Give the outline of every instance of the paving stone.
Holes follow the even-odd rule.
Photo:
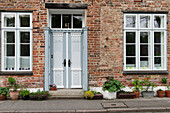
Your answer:
[[[155,112],[160,111],[166,111],[166,107],[146,107],[142,108],[139,108],[139,111],[157,111]]]
[[[16,110],[16,112],[14,113],[75,113],[75,110]]]
[[[76,113],[93,113],[91,112],[98,113],[104,113],[108,111],[106,110],[76,110]]]
[[[107,109],[107,111],[112,113],[113,112],[117,112],[115,113],[122,112],[138,112],[140,110],[137,108],[116,108],[114,109]]]
[[[123,103],[102,103],[102,106],[105,108],[126,108],[127,106]]]

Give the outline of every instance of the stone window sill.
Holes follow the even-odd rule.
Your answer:
[[[14,75],[15,76],[26,75],[30,76],[34,74],[33,73],[32,71],[19,71],[21,72],[15,71],[6,72],[4,71],[0,71],[0,75]]]
[[[123,71],[123,75],[141,75],[145,74],[146,75],[155,75],[159,74],[160,76],[160,74],[163,75],[168,75],[169,72],[166,70],[161,71],[163,70],[159,71]]]

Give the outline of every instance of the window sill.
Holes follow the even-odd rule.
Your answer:
[[[20,72],[14,71],[6,72],[4,71],[0,71],[0,75],[14,75],[15,76],[20,75],[18,76],[23,75],[28,75],[29,76],[33,75],[33,72],[31,71],[24,71]]]
[[[123,71],[123,75],[143,75],[141,74],[150,75],[154,75],[159,74],[164,75],[168,75],[169,72],[166,70],[162,70],[158,71],[160,70],[156,71],[155,70],[153,71]]]

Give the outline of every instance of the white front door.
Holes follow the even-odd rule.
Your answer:
[[[52,40],[53,48],[51,58],[53,63],[52,65],[53,83],[57,84],[57,88],[82,88],[82,32],[73,32],[70,30],[63,32],[53,32],[53,36]]]

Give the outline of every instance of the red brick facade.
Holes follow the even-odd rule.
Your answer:
[[[120,80],[124,85],[131,85],[133,78],[139,77],[141,79],[149,75],[124,75],[123,72],[123,13],[127,11],[142,12],[168,12],[167,17],[168,22],[167,23],[167,63],[168,67],[167,68],[169,73],[170,67],[170,10],[170,0],[0,0],[0,11],[33,11],[33,75],[31,76],[26,75],[22,76],[14,76],[19,83],[26,83],[29,87],[34,88],[42,88],[44,84],[45,50],[45,34],[44,29],[47,25],[47,10],[45,7],[45,3],[88,3],[88,8],[86,14],[86,25],[88,28],[88,64],[89,82],[89,86],[102,86],[104,81],[105,81],[107,76],[112,76],[114,75],[116,79]],[[155,82],[157,85],[161,85],[161,79],[166,76],[170,85],[170,72],[169,75],[151,75],[151,80]],[[0,85],[7,85],[7,79],[9,76],[0,75]]]

